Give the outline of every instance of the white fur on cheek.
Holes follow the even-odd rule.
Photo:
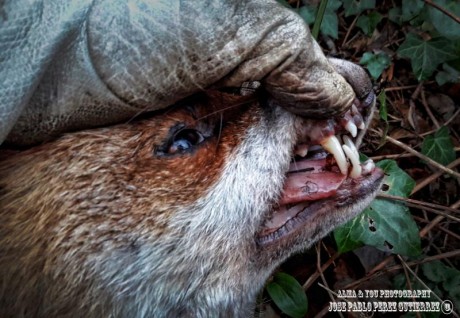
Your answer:
[[[254,269],[258,264],[251,264],[251,258],[254,254],[256,233],[271,205],[279,196],[283,186],[286,171],[290,162],[292,148],[296,141],[295,116],[279,108],[275,108],[260,116],[259,122],[248,129],[244,139],[227,160],[222,175],[210,191],[191,208],[179,213],[170,227],[184,229],[184,236],[181,241],[186,254],[193,258],[186,260],[190,276],[207,274],[205,281],[206,289],[200,302],[208,308],[215,308],[216,312],[225,312],[225,308],[232,308],[236,312],[243,310],[247,303],[255,300],[256,294],[263,285],[270,272],[260,268],[254,277]],[[234,305],[241,303],[241,307]],[[243,297],[247,299],[235,299]],[[193,277],[188,278],[193,281]]]

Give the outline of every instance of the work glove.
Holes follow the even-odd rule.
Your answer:
[[[169,1],[155,0],[3,0],[0,9],[0,101],[0,140],[19,145],[30,145],[50,139],[64,132],[112,124],[127,121],[144,112],[163,109],[190,95],[210,88],[239,87],[248,82],[258,81],[269,97],[293,113],[311,118],[327,118],[341,114],[351,106],[356,96],[362,99],[371,93],[371,84],[365,72],[358,66],[341,60],[327,59],[301,18],[294,12],[272,0]]]

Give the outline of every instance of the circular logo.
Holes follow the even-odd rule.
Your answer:
[[[441,310],[443,314],[449,314],[453,312],[453,303],[449,300],[444,300],[441,304]]]

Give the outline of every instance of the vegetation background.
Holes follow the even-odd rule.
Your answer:
[[[460,0],[383,0],[327,0],[278,0],[281,4],[294,10],[311,26],[312,32],[328,55],[343,58],[363,65],[374,80],[379,109],[361,152],[374,160],[387,174],[382,193],[362,214],[324,239],[308,252],[285,262],[267,285],[260,302],[261,317],[284,317],[363,316],[359,313],[329,313],[329,301],[349,301],[353,303],[372,301],[427,301],[438,302],[450,300],[455,310],[450,315],[459,318],[460,306],[460,176],[458,171],[460,140]],[[343,298],[342,291],[393,290],[432,290],[430,299],[404,298],[400,299],[370,298]],[[365,316],[382,317],[443,317],[442,312],[370,312]]]

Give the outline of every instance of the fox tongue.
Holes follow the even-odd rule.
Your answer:
[[[280,206],[308,201],[313,201],[329,197],[335,194],[337,190],[345,180],[347,176],[341,173],[336,166],[332,166],[331,169],[327,169],[328,165],[327,158],[320,159],[314,159],[297,161],[292,163],[288,172],[287,175],[284,186],[283,194],[279,203]]]
[[[261,234],[266,235],[274,231],[296,215],[310,204],[310,202],[326,198],[335,195],[337,190],[342,184],[346,180],[347,176],[341,173],[336,165],[328,168],[329,164],[327,158],[311,159],[292,162],[284,184],[283,194],[279,202],[279,206],[273,214],[271,219],[266,222],[265,227]]]

